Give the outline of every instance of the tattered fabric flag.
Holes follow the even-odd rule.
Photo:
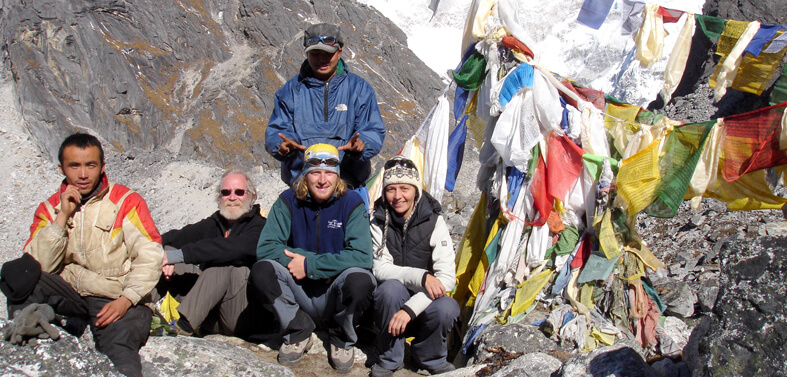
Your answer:
[[[460,72],[453,71],[453,76],[458,85],[464,89],[470,91],[477,90],[481,85],[486,77],[485,73],[486,69],[486,59],[480,52],[475,51],[471,57],[467,59],[459,71]]]
[[[464,150],[467,132],[466,122],[469,116],[465,115],[461,120],[457,126],[452,132],[449,137],[448,146],[448,164],[445,185],[445,189],[449,191],[453,191],[463,160]]]
[[[517,60],[522,61],[527,61],[524,59],[520,59],[520,57],[517,57],[517,54],[522,54],[530,59],[534,59],[534,54],[531,49],[522,42],[512,36],[504,36],[501,41],[503,45],[511,50]]]
[[[598,280],[599,281],[603,281],[607,279],[612,272],[621,254],[609,260],[601,251],[593,251],[584,267],[582,269],[578,279],[578,283],[585,283]]]
[[[570,268],[574,269],[583,267],[587,261],[593,249],[593,240],[590,234],[587,231],[581,241],[580,245],[575,256],[570,264]]]
[[[703,147],[708,136],[716,121],[709,121],[703,123],[691,124],[675,127],[667,137],[662,155],[659,161],[659,168],[663,183],[656,189],[656,198],[646,209],[647,214],[653,217],[670,218],[675,216],[687,190],[702,152]]]
[[[774,53],[779,51],[783,49],[787,46],[787,32],[777,35],[771,42],[771,44],[764,48],[764,52],[769,53]],[[781,27],[787,29],[786,25]]]
[[[673,93],[679,84],[684,73],[689,54],[691,49],[692,37],[695,27],[695,19],[689,14],[678,36],[677,40],[669,57],[664,73],[664,84],[660,93],[665,103],[669,102]]]
[[[500,104],[505,107],[514,95],[523,87],[532,87],[533,85],[534,70],[532,66],[526,63],[522,63],[511,72],[506,78],[500,90],[499,97]]]
[[[577,19],[578,22],[594,29],[598,30],[606,19],[614,0],[585,0],[582,5],[579,13]]]
[[[710,198],[714,198],[726,203],[728,209],[732,211],[743,211],[773,209],[781,209],[786,202],[787,204],[787,199],[774,195],[770,188],[766,175],[766,170],[762,169],[745,174],[733,182],[728,182],[722,179],[716,180],[716,186],[707,190],[704,194]]]
[[[521,189],[523,185],[525,174],[516,168],[514,167],[507,167],[507,185],[509,198],[506,205],[510,212],[512,211],[516,202],[518,195],[527,195]]]
[[[640,29],[636,39],[636,59],[644,66],[649,66],[662,58],[663,52],[664,38],[666,35],[663,25],[663,17],[657,12],[659,7],[657,4],[645,4],[645,14],[644,21]]]
[[[560,136],[553,132],[550,137],[548,142],[547,165],[547,193],[551,198],[563,201],[566,195],[577,179],[581,170],[583,163],[582,156],[585,152],[564,135]]]
[[[782,27],[781,25],[777,25],[761,24],[759,29],[744,51],[744,55],[746,53],[756,56],[755,57],[759,56],[760,53],[766,44],[768,44]]]
[[[787,65],[786,63],[781,74],[781,75],[773,87],[770,98],[770,104],[773,105],[787,101]],[[784,34],[787,35],[787,33]]]
[[[743,52],[745,48],[757,32],[760,24],[756,21],[750,22],[746,22],[730,20],[726,23],[724,31],[719,39],[716,54],[721,56],[720,62],[716,67],[710,78],[710,86],[714,88],[715,100],[718,101],[726,94],[726,88],[730,86],[735,78],[742,61]]]
[[[699,14],[695,14],[695,18],[700,27],[705,35],[710,39],[714,39],[719,38],[725,27],[727,20],[717,17]]]
[[[555,271],[548,269],[529,279],[522,283],[518,288],[512,305],[511,316],[514,316],[522,312],[530,306],[534,301],[537,295],[544,287],[548,283]]]
[[[619,4],[620,8],[620,13],[624,21],[621,27],[622,30],[621,35],[630,35],[639,29],[642,24],[643,20],[641,16],[643,10],[645,6],[644,2],[632,0],[624,0]]]
[[[647,207],[655,199],[656,193],[656,189],[661,185],[661,177],[658,164],[659,156],[659,145],[662,140],[656,139],[646,147],[639,152],[621,162],[619,173],[616,181],[619,195],[628,205],[627,211],[629,215],[634,215]]]
[[[577,229],[573,227],[567,227],[558,234],[560,235],[558,241],[551,247],[547,250],[545,255],[545,259],[549,259],[553,253],[557,255],[565,255],[571,253],[575,248],[579,240],[579,234]]]
[[[659,7],[657,13],[662,16],[663,23],[677,23],[684,12],[679,10],[669,9],[670,8]]]
[[[463,89],[461,86],[457,85],[454,97],[454,118],[458,120],[462,116],[468,106],[468,98],[470,91]],[[472,56],[475,51],[476,43],[472,43],[469,47],[465,52],[460,63],[458,65],[455,71],[460,71],[466,61]]]
[[[432,114],[431,120],[426,131],[428,136],[427,137],[424,150],[424,159],[423,184],[428,191],[436,200],[440,201],[444,192],[446,176],[448,168],[448,131],[451,120],[450,115],[450,105],[445,94],[438,99],[438,103]]]
[[[776,72],[781,61],[787,51],[787,49],[783,49],[773,53],[762,52],[757,56],[749,54],[745,54],[739,68],[731,87],[738,90],[755,94],[759,96],[767,89],[768,84]]]
[[[723,143],[723,153],[721,157],[722,171],[725,181],[732,182],[746,173],[761,169],[787,164],[787,148],[783,149],[780,145],[780,138],[782,131],[782,117],[787,103],[780,104],[749,112],[724,118],[724,122],[726,126],[726,133]]]
[[[532,159],[537,159],[537,166],[533,175],[533,180],[531,181],[530,192],[534,200],[534,207],[536,207],[539,216],[533,221],[528,223],[528,225],[535,226],[543,226],[553,209],[553,202],[547,194],[547,172],[546,165],[543,158],[538,154],[534,154]]]
[[[657,306],[658,312],[662,313],[666,310],[667,306],[660,298],[653,285],[648,278],[644,278],[640,280],[646,293],[654,302]]]
[[[478,203],[469,221],[463,237],[457,248],[456,255],[456,275],[457,283],[455,291],[451,296],[462,306],[472,307],[477,293],[477,288],[480,284],[476,285],[475,291],[471,285],[475,274],[479,267],[484,271],[489,264],[489,260],[486,257],[484,249],[487,234],[486,233],[485,221],[487,210],[487,203],[486,192],[482,192]]]
[[[601,172],[603,160],[609,161],[611,167],[616,174],[619,168],[619,164],[618,160],[608,157],[598,156],[587,153],[582,156],[584,161],[585,168],[589,171],[590,175],[594,180],[598,180]]]

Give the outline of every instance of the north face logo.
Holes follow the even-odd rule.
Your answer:
[[[347,105],[343,103],[339,104],[335,107],[336,112],[337,111],[347,111],[348,109]]]
[[[342,227],[342,223],[336,220],[330,220],[327,224],[327,228],[330,229],[339,229]]]

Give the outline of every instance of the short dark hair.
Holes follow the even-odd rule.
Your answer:
[[[58,156],[59,163],[63,164],[63,157],[64,149],[69,146],[75,146],[81,149],[84,149],[93,146],[97,147],[99,149],[101,165],[104,165],[104,152],[101,143],[95,136],[85,133],[77,132],[67,137],[62,143],[59,149]]]

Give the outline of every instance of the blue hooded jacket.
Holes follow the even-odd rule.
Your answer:
[[[276,92],[274,107],[266,131],[266,151],[282,163],[281,177],[284,182],[291,185],[294,179],[301,170],[303,163],[303,151],[295,151],[285,156],[278,154],[278,147],[283,140],[278,132],[306,147],[320,143],[326,143],[339,147],[346,144],[356,132],[366,145],[362,153],[345,153],[340,150],[341,166],[341,177],[354,187],[364,184],[371,172],[370,159],[380,152],[385,136],[385,131],[373,88],[362,78],[348,71],[343,60],[340,60],[336,74],[326,82],[313,77],[308,61],[304,61],[299,74],[289,80]]]

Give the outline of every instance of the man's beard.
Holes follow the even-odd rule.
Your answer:
[[[252,202],[236,201],[225,201],[219,205],[219,212],[221,216],[228,220],[233,221],[237,220],[250,211],[252,207]]]

